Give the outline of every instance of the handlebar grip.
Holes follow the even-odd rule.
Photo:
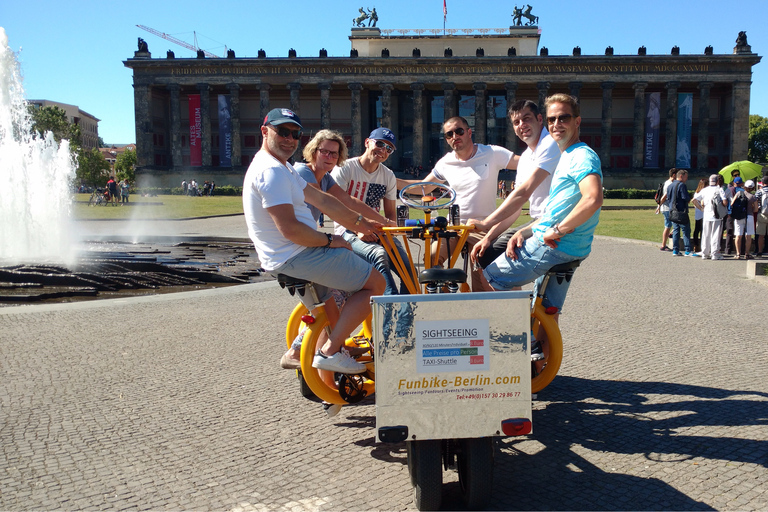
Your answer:
[[[406,220],[405,221],[405,227],[414,227],[423,225],[423,221],[420,219],[408,219]]]

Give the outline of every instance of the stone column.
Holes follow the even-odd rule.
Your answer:
[[[710,112],[709,108],[710,94],[710,90],[713,84],[712,82],[701,82],[698,87],[700,91],[698,121],[698,138],[697,165],[698,169],[709,169],[709,163],[708,158],[709,156],[709,148],[708,144],[709,134],[709,122]]]
[[[361,83],[349,83],[348,87],[351,91],[351,127],[352,145],[350,153],[350,156],[360,156],[363,152],[362,124],[361,113],[361,91],[363,87]]]
[[[473,88],[475,92],[475,120],[474,141],[481,144],[485,144],[487,139],[487,84],[482,82],[473,83]]]
[[[425,164],[424,155],[425,151],[424,144],[424,110],[423,91],[425,87],[423,83],[412,83],[411,86],[413,97],[413,167],[423,166]]]
[[[211,146],[211,120],[210,97],[210,85],[201,83],[197,85],[200,93],[201,117],[201,138],[202,160],[202,166],[207,167],[211,166],[212,157]]]
[[[455,84],[451,82],[442,83],[442,87],[444,92],[444,121],[446,121],[450,118],[458,115],[458,96],[455,88]]]
[[[548,95],[548,90],[550,87],[550,82],[543,81],[537,83],[537,86],[539,93],[538,103],[540,111],[544,111],[544,105],[546,98]]]
[[[506,148],[513,152],[517,152],[518,146],[518,138],[515,134],[509,115],[506,115],[505,144]],[[512,104],[516,102],[516,93],[518,86],[518,82],[505,82],[506,97],[507,111],[511,106]]]
[[[580,100],[580,92],[582,88],[583,83],[579,81],[568,82],[569,87],[570,95],[574,97],[578,100]],[[542,112],[542,115],[545,116],[545,112]]]
[[[391,129],[392,128],[391,107],[391,101],[393,86],[391,83],[383,83],[379,85],[382,92],[381,99],[382,111],[381,126]]]
[[[320,109],[321,129],[330,129],[331,124],[330,107],[330,97],[331,83],[321,83],[317,86],[320,90]]]
[[[300,96],[301,84],[297,83],[289,83],[287,86],[290,91],[290,109],[294,112],[301,118],[300,105]],[[294,154],[294,159],[301,161],[302,159],[301,155],[302,153],[302,143],[299,139],[297,146],[296,152]]]
[[[666,140],[664,166],[668,169],[674,167],[676,164],[677,125],[678,107],[678,99],[677,92],[680,85],[680,81],[671,81],[665,84],[667,91],[666,126],[665,138]]]
[[[259,127],[262,124],[264,119],[268,113],[270,109],[270,93],[271,85],[262,83],[259,87],[260,91],[260,108]],[[262,138],[260,128],[258,131],[258,147],[260,147],[262,142]]]
[[[731,161],[747,160],[748,148],[750,90],[751,81],[735,81],[733,84],[733,105],[731,129]]]
[[[151,86],[148,84],[134,83],[134,98],[135,120],[136,139],[137,149],[137,167],[142,167],[149,166],[154,164],[153,157],[152,125],[150,116],[151,96]]]
[[[166,86],[170,93],[170,134],[171,166],[178,171],[182,168],[182,145],[181,140],[182,136],[181,123],[180,98],[180,84],[170,84]]]
[[[647,82],[636,82],[633,86],[635,94],[633,122],[634,122],[633,140],[632,169],[640,169],[643,167],[644,155],[644,139],[645,131],[644,127],[645,115],[645,90],[648,84]]]
[[[612,116],[612,91],[615,86],[615,82],[602,82],[601,86],[603,90],[602,113],[601,142],[601,151],[600,154],[602,168],[610,168],[611,164],[610,160],[611,154]]]
[[[232,144],[231,148],[232,154],[231,159],[233,168],[241,166],[242,162],[241,127],[239,95],[240,87],[237,83],[230,83],[228,86],[230,96],[231,112],[231,128]]]

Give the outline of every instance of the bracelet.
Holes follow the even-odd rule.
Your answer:
[[[327,235],[328,243],[323,247],[325,248],[329,248],[333,241],[333,235],[329,234],[330,233],[325,233],[326,237]]]
[[[357,219],[355,223],[356,226],[360,224],[360,223],[364,218],[362,214],[359,214]]]
[[[558,223],[552,226],[552,228],[555,234],[559,235],[561,238],[564,234],[560,231]]]

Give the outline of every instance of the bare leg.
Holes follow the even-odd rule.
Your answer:
[[[348,298],[338,319],[335,326],[332,330],[329,338],[323,343],[321,351],[324,355],[329,356],[339,352],[347,337],[351,334],[353,329],[363,322],[370,312],[370,298],[375,295],[382,295],[386,287],[386,283],[382,275],[377,271],[373,269],[363,288]],[[318,345],[323,341],[322,336],[318,341]]]

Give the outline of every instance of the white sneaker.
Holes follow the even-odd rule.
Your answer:
[[[355,374],[364,373],[367,369],[365,365],[357,362],[350,356],[346,350],[342,350],[330,356],[324,356],[319,350],[315,355],[312,366],[318,369],[346,374]]]

